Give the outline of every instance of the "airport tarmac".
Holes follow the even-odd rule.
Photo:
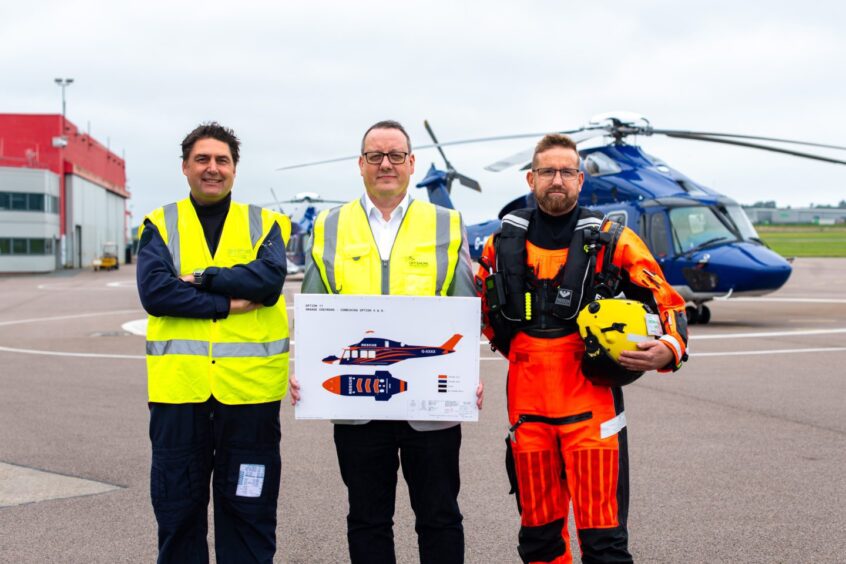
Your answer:
[[[712,323],[691,327],[691,360],[678,374],[648,374],[625,389],[631,463],[630,547],[636,561],[669,563],[714,562],[841,562],[846,560],[846,280],[845,259],[798,259],[786,287],[764,298],[712,302]],[[134,267],[111,272],[71,271],[42,276],[0,276],[0,562],[154,562],[156,551],[155,523],[150,505],[144,338],[124,329],[126,323],[144,318],[134,286]],[[282,411],[282,492],[280,496],[277,563],[335,563],[347,561],[345,530],[346,501],[328,422],[296,421],[286,398]],[[504,387],[507,364],[482,343],[481,374],[486,387],[485,404],[478,423],[463,425],[461,506],[465,517],[467,563],[519,563],[516,551],[519,520],[503,467],[506,426]],[[399,485],[395,532],[398,562],[417,562],[416,541],[406,490]],[[285,286],[289,307],[299,284],[292,280]]]

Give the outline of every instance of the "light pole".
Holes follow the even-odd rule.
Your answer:
[[[62,97],[62,136],[66,135],[65,134],[65,127],[66,105],[66,100],[65,93],[66,87],[70,85],[74,82],[74,78],[55,78],[54,81],[61,89]]]
[[[68,266],[66,238],[66,209],[67,205],[66,200],[66,193],[63,151],[64,147],[67,146],[66,125],[66,102],[65,93],[66,87],[70,85],[74,82],[74,78],[55,78],[54,81],[61,89],[62,95],[62,112],[61,131],[57,144],[55,139],[53,145],[59,149],[59,163],[60,213],[60,255],[63,266]],[[75,246],[81,243],[74,240]]]

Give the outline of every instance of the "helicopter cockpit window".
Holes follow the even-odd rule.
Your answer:
[[[716,244],[720,242],[737,241],[737,236],[718,217],[714,209],[706,206],[670,208],[669,213],[674,239],[675,252],[683,253],[704,245]]]
[[[667,219],[665,214],[660,212],[649,215],[649,228],[648,232],[649,246],[652,253],[656,258],[660,259],[665,257],[669,254],[670,246],[668,235]]]
[[[760,238],[752,223],[747,215],[740,206],[735,204],[736,205],[727,205],[726,210],[729,216],[735,224],[744,240],[756,240],[760,241]]]
[[[620,166],[612,159],[606,155],[600,152],[595,152],[587,156],[584,161],[586,171],[592,176],[600,176],[619,173],[621,170]]]

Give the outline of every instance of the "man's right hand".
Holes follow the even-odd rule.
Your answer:
[[[257,309],[263,307],[262,304],[250,301],[245,299],[230,298],[230,314],[246,313]]]
[[[293,373],[289,375],[289,390],[291,402],[291,405],[295,406],[300,399],[300,386],[294,374]]]

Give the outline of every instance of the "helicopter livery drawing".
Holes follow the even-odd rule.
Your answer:
[[[393,396],[408,390],[407,382],[394,377],[387,371],[377,371],[372,375],[361,375],[351,374],[335,376],[324,381],[322,385],[324,389],[337,395],[346,396],[355,396],[372,397],[377,401],[388,401]]]
[[[779,289],[788,279],[792,270],[790,263],[765,245],[741,207],[734,199],[696,182],[645,151],[633,141],[636,136],[662,135],[672,138],[726,144],[769,151],[836,164],[846,164],[844,160],[774,146],[766,142],[842,150],[846,147],[760,136],[653,128],[646,118],[624,111],[595,116],[586,126],[562,132],[580,144],[592,139],[607,138],[606,144],[580,150],[581,168],[585,177],[578,204],[605,212],[607,217],[634,230],[648,246],[662,268],[667,279],[686,300],[689,323],[709,323],[711,316],[707,302],[716,298],[736,296],[761,296]],[[426,188],[431,202],[453,209],[449,191],[454,180],[471,189],[480,191],[479,183],[455,170],[443,151],[446,146],[525,138],[540,139],[545,133],[522,134],[452,141],[439,143],[428,123],[423,122],[434,143],[414,149],[436,148],[444,159],[446,170],[439,170],[433,164],[417,187]],[[504,206],[496,219],[466,226],[471,256],[477,260],[487,238],[499,228],[501,218],[512,210],[537,206],[531,192],[526,192]],[[518,165],[529,168],[533,150],[529,149],[491,164],[485,169],[496,172]],[[285,167],[281,170],[342,160],[335,160]]]
[[[410,345],[387,339],[372,337],[366,337],[358,343],[345,347],[340,358],[334,355],[328,356],[321,361],[327,364],[354,365],[390,365],[407,359],[433,357],[453,353],[455,346],[462,338],[462,334],[455,334],[440,346],[426,346]]]

